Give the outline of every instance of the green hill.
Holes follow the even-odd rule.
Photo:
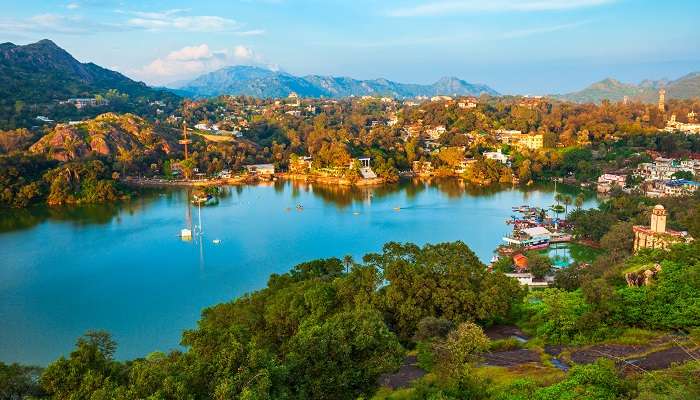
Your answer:
[[[666,99],[688,99],[700,97],[700,73],[695,72],[672,81],[664,80],[653,81],[649,80],[645,80],[638,84],[624,83],[611,78],[606,79],[595,83],[580,91],[566,94],[552,96],[559,99],[581,103],[599,103],[603,100],[620,101],[626,96],[632,101],[639,101],[649,103],[657,102],[659,89],[664,88],[666,91]]]
[[[175,105],[179,102],[179,97],[167,91],[154,89],[141,82],[136,82],[117,72],[106,69],[92,63],[81,63],[49,39],[26,45],[16,45],[12,43],[0,43],[0,128],[29,127],[37,122],[33,119],[38,115],[48,115],[51,119],[90,117],[109,111],[125,112],[139,111],[136,107],[146,105],[151,101],[160,100]],[[111,104],[98,110],[76,112],[75,107],[58,107],[59,101],[79,97],[94,97],[98,95],[105,95],[109,92],[116,99]]]

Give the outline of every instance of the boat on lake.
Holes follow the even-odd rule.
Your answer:
[[[192,201],[191,199],[192,204],[199,205],[204,205],[210,202],[214,197],[213,195],[203,192],[197,192],[192,195]]]

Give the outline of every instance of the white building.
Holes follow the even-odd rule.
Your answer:
[[[692,195],[694,193],[700,188],[700,182],[682,179],[675,179],[677,180],[659,181],[655,181],[652,189],[648,190],[645,194],[649,197],[671,197]]]
[[[199,123],[194,126],[194,128],[198,130],[209,131],[214,132],[219,131],[219,128],[217,124],[210,125],[203,123]]]
[[[484,158],[489,159],[495,160],[500,162],[503,164],[508,164],[509,160],[509,159],[508,155],[502,153],[501,149],[496,150],[498,151],[492,152],[484,152],[483,154]]]
[[[672,180],[675,173],[680,172],[689,172],[695,174],[700,170],[700,161],[694,160],[679,161],[679,160],[658,157],[652,163],[642,163],[638,165],[635,175],[647,181],[662,180]]]
[[[454,100],[450,96],[438,95],[439,96],[434,96],[430,98],[431,102],[448,101]]]
[[[446,127],[441,125],[436,127],[428,129],[426,132],[427,137],[431,140],[439,140],[442,135],[442,134],[446,133]]]
[[[478,102],[474,99],[469,98],[471,99],[466,99],[459,102],[458,103],[458,107],[462,109],[469,109],[476,108],[478,104]]]
[[[607,174],[603,174],[598,178],[597,183],[597,191],[600,193],[607,193],[611,191],[615,187],[624,188],[626,181],[627,177],[625,175]]]
[[[676,121],[676,117],[674,113],[667,123],[666,128],[665,126],[664,131],[671,132],[682,132],[688,134],[700,134],[700,124],[694,123],[683,123]],[[692,113],[693,118],[696,116]],[[692,115],[689,113],[689,117]]]
[[[546,288],[553,281],[553,277],[548,276],[541,280],[537,279],[530,273],[507,273],[506,276],[517,280],[521,286],[536,288]]]
[[[262,175],[275,175],[275,168],[273,164],[255,164],[253,165],[246,165],[245,167],[249,173],[253,174]]]

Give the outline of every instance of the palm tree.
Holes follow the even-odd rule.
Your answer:
[[[568,206],[572,204],[573,200],[571,196],[567,195],[565,197],[564,195],[563,201],[565,205],[565,218],[568,214]]]
[[[564,198],[562,194],[560,193],[556,193],[554,198],[558,206],[560,202],[562,202]]]
[[[346,269],[346,275],[349,271],[349,267],[353,265],[354,261],[352,256],[348,254],[343,257],[343,263]]]
[[[580,193],[576,196],[575,201],[575,205],[578,211],[579,210],[580,210],[584,203],[585,199],[583,193]]]

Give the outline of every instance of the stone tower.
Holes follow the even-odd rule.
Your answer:
[[[656,205],[652,211],[651,220],[651,225],[650,227],[653,232],[658,233],[666,233],[666,217],[667,215],[665,209],[662,205]]]
[[[659,105],[658,103],[659,110],[660,112],[665,113],[665,96],[666,92],[663,88],[659,90]]]

